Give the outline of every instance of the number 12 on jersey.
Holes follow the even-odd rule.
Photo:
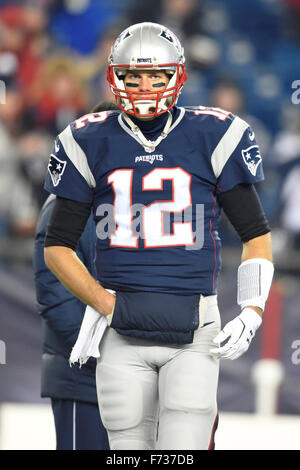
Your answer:
[[[193,245],[194,241],[192,229],[192,222],[173,222],[173,234],[164,233],[164,215],[173,213],[176,214],[181,214],[192,204],[191,191],[191,175],[179,167],[176,168],[156,168],[151,171],[142,178],[142,191],[152,190],[163,191],[163,181],[169,180],[172,184],[172,200],[168,201],[161,201],[157,200],[143,207],[142,212],[142,218],[144,247],[149,248],[171,246]],[[133,226],[132,193],[132,189],[133,169],[119,169],[110,174],[107,181],[111,184],[115,195],[114,202],[114,217],[116,225],[116,231],[110,235],[110,245],[115,246],[133,248],[138,248],[138,242],[139,236],[134,233]]]

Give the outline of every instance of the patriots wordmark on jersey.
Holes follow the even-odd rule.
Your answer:
[[[219,192],[227,191],[241,183],[255,183],[263,179],[261,159],[252,129],[240,118],[220,109],[200,107],[176,107],[153,122],[138,122],[149,145],[143,145],[120,111],[112,111],[85,115],[68,126],[57,138],[49,163],[45,187],[48,191],[65,198],[83,202],[92,202],[97,231],[96,264],[99,281],[104,287],[145,291],[194,294],[200,292],[207,295],[216,293],[218,277],[221,267],[220,252],[221,244],[218,232],[220,209],[217,196]],[[157,140],[170,114],[172,118],[167,137]]]

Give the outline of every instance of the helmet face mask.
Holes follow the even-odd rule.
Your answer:
[[[183,49],[175,35],[163,26],[153,23],[141,23],[132,26],[120,34],[112,48],[107,74],[107,78],[119,108],[128,114],[143,119],[150,119],[166,112],[175,105],[187,78],[186,70],[184,66],[184,60]],[[138,91],[125,89],[124,80],[126,73],[134,70],[139,72],[146,71],[163,71],[170,79],[166,87],[157,91],[152,88],[152,91]]]

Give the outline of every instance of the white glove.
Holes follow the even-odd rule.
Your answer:
[[[243,309],[240,315],[235,318],[231,321],[227,323],[224,327],[214,339],[213,342],[219,346],[216,348],[210,349],[209,353],[218,358],[229,359],[233,360],[238,358],[245,352],[247,351],[256,331],[262,323],[262,318],[257,312],[250,308],[247,307]],[[225,345],[221,347],[220,344],[229,338]]]

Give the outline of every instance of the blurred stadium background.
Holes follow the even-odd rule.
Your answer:
[[[300,281],[300,0],[117,0],[56,0],[0,1],[0,311],[0,449],[54,449],[54,427],[48,401],[40,398],[41,323],[36,308],[32,268],[33,238],[38,213],[47,195],[42,187],[49,153],[54,138],[70,121],[85,113],[100,101],[112,99],[106,80],[106,60],[113,40],[119,32],[132,23],[147,21],[163,23],[177,33],[185,46],[189,78],[178,104],[215,106],[227,109],[239,115],[252,124],[263,154],[266,181],[258,186],[263,205],[272,227],[276,272],[274,284],[267,307],[264,323],[247,354],[237,361],[223,361],[221,365],[219,393],[220,423],[216,439],[217,449],[300,449]],[[219,302],[224,324],[236,314],[236,271],[240,258],[240,242],[227,222],[222,219],[220,232],[223,239],[223,272],[220,282]]]

